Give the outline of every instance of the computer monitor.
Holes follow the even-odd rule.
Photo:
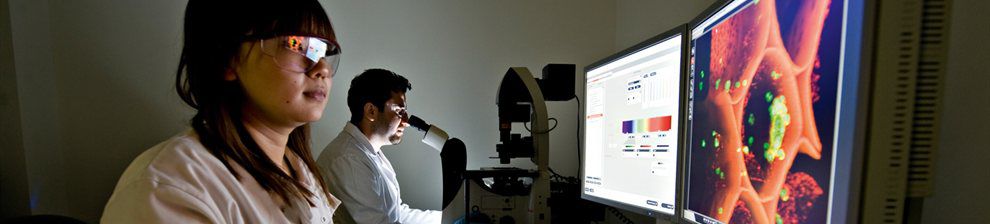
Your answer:
[[[683,142],[681,132],[683,121],[685,77],[686,38],[686,26],[682,25],[586,67],[584,135],[584,144],[582,166],[582,198],[654,217],[675,215],[677,185],[679,169],[679,149]]]
[[[719,2],[690,23],[689,92],[688,124],[683,192],[685,205],[682,219],[698,223],[844,223],[849,190],[851,144],[854,134],[859,55],[858,40],[849,42],[849,27],[861,22],[862,15],[850,24],[846,12],[845,1],[800,0],[788,1],[759,0],[733,0]]]

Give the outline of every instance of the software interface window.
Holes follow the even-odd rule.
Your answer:
[[[584,188],[585,194],[668,214],[674,214],[677,164],[678,130],[681,73],[682,35],[675,35],[638,51],[587,71],[586,85],[588,102],[585,119],[586,135],[585,183]]]
[[[741,0],[731,2],[708,18],[701,21],[692,31],[690,68],[692,103],[688,150],[685,218],[700,223],[826,223],[831,204],[834,146],[839,94],[843,1],[761,1]]]

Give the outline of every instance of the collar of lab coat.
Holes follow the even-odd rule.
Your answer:
[[[376,148],[371,145],[370,141],[361,131],[357,126],[350,122],[346,122],[346,124],[343,131],[347,133],[359,143],[362,149],[366,150],[370,153],[377,155],[381,150],[380,148]]]

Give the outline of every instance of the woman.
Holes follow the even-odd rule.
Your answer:
[[[309,148],[309,122],[319,120],[325,107],[340,51],[329,18],[316,0],[284,1],[239,1],[191,0],[185,9],[184,42],[177,73],[176,86],[180,98],[197,111],[191,122],[192,129],[154,146],[137,157],[122,175],[104,211],[102,223],[331,223],[331,215],[340,202],[328,192]]]

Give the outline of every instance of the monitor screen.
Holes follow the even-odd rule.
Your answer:
[[[685,26],[681,26],[592,65],[586,68],[586,100],[584,126],[583,192],[582,198],[653,216],[662,214],[673,215],[675,210],[678,152],[681,140],[679,134],[681,122],[684,66]]]
[[[689,96],[687,143],[684,186],[684,219],[697,223],[828,223],[836,204],[832,195],[847,188],[836,185],[836,158],[840,132],[840,106],[847,97],[841,94],[844,48],[844,1],[799,0],[791,1],[749,0],[732,0],[715,6],[690,25]]]

